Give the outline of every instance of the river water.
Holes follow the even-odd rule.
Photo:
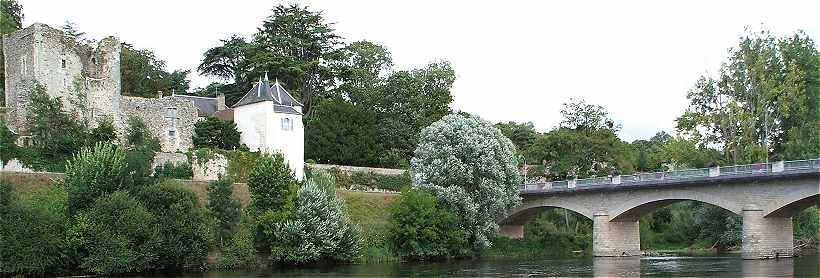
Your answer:
[[[323,267],[309,267],[269,270],[262,272],[223,272],[187,273],[176,276],[172,275],[166,277],[390,277],[394,276],[403,277],[528,277],[572,276],[623,277],[672,277],[683,276],[714,277],[820,277],[820,259],[817,255],[807,256],[791,259],[767,260],[743,260],[737,255],[693,257],[592,258],[547,259],[528,259],[524,260],[494,259],[464,260],[445,262],[399,263],[366,264]]]

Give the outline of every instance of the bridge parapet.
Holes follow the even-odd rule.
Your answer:
[[[521,194],[539,193],[543,192],[581,190],[603,187],[646,185],[675,182],[705,180],[712,178],[722,178],[735,177],[740,178],[779,173],[811,172],[820,171],[820,159],[811,159],[809,160],[784,161],[708,168],[684,169],[671,171],[648,173],[642,173],[619,176],[595,177],[591,178],[524,184],[520,190]]]

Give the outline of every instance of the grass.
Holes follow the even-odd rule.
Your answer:
[[[368,192],[346,191],[341,190],[336,192],[346,203],[351,220],[358,225],[362,229],[363,237],[365,242],[363,251],[363,255],[358,262],[378,262],[397,261],[398,259],[390,250],[387,237],[387,233],[391,215],[390,210],[391,205],[399,195],[392,193],[380,193]]]

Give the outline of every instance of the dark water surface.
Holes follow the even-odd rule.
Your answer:
[[[165,277],[409,277],[539,277],[562,276],[635,277],[666,277],[691,276],[706,277],[820,277],[820,258],[816,255],[790,259],[768,260],[743,260],[738,256],[697,257],[589,258],[509,260],[505,259],[488,259],[447,262],[362,264],[327,267],[318,267],[277,269],[260,272],[226,272],[184,273],[177,276],[170,275]]]

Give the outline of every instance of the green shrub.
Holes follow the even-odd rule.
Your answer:
[[[256,226],[252,219],[249,215],[245,215],[241,220],[236,230],[236,232],[231,235],[230,239],[225,246],[222,255],[219,265],[220,268],[230,269],[243,268],[253,268],[256,264],[257,261],[256,250],[254,246],[254,235],[256,230]]]
[[[9,130],[5,121],[0,120],[0,163],[4,164],[13,158],[16,158],[17,150],[18,148],[15,143],[17,138],[17,136]]]
[[[285,262],[302,263],[324,260],[341,261],[352,261],[360,255],[361,243],[361,233],[358,227],[351,222],[343,202],[335,196],[335,192],[327,189],[336,187],[332,184],[318,184],[311,178],[299,190],[296,210],[289,219],[270,225],[265,225],[264,233],[275,240],[271,247],[271,256],[273,260]],[[319,182],[328,182],[328,179],[324,179]]]
[[[65,184],[69,202],[69,212],[72,216],[78,211],[91,205],[96,198],[106,195],[118,190],[128,189],[130,185],[126,162],[126,156],[122,149],[109,143],[99,143],[92,148],[84,148],[66,165]]]
[[[151,183],[149,177],[153,170],[151,167],[156,152],[160,151],[161,147],[159,141],[151,132],[146,125],[140,118],[134,117],[128,118],[128,127],[126,131],[125,139],[127,147],[127,158],[128,172],[131,173],[131,178],[134,184],[140,187]]]
[[[233,180],[228,177],[220,177],[219,180],[209,183],[208,188],[207,207],[214,220],[214,229],[215,235],[220,247],[224,247],[224,240],[227,240],[234,231],[242,213],[240,203],[233,197]]]
[[[392,206],[392,215],[389,232],[394,248],[399,256],[410,259],[425,259],[439,257],[461,256],[467,254],[469,247],[466,241],[466,233],[460,226],[460,219],[458,215],[438,202],[435,196],[420,189],[409,189],[402,192],[402,197]]]
[[[156,240],[160,232],[155,228],[156,219],[143,205],[124,191],[117,191],[109,195],[98,198],[87,212],[78,215],[78,219],[85,219],[79,223],[87,228],[74,228],[82,234],[88,255],[82,259],[81,267],[88,271],[101,274],[140,272],[149,269],[158,259],[157,251],[162,243]]]
[[[231,176],[234,178],[236,182],[247,182],[247,179],[261,155],[259,152],[250,152],[246,150],[227,151],[225,154],[228,160],[228,166],[226,170],[226,175]]]
[[[193,174],[192,168],[191,164],[186,162],[174,163],[170,161],[166,161],[163,165],[158,165],[155,169],[155,177],[161,178],[182,179],[188,179],[192,178]]]
[[[99,123],[98,126],[92,129],[89,136],[90,144],[95,144],[101,142],[108,142],[112,143],[116,141],[116,133],[111,119],[106,118]]]
[[[282,209],[288,202],[288,198],[293,195],[292,189],[297,183],[288,165],[281,154],[277,153],[272,155],[264,155],[257,160],[248,178],[248,186],[250,193],[250,207],[253,213],[258,216],[269,210],[278,211]]]
[[[29,115],[25,115],[27,120],[28,130],[34,139],[34,145],[38,158],[34,162],[41,162],[30,166],[40,170],[44,170],[56,172],[63,172],[66,161],[82,148],[88,145],[89,132],[85,123],[79,121],[66,112],[59,98],[52,98],[47,94],[45,86],[35,83],[30,92]]]
[[[198,121],[195,125],[194,134],[192,139],[193,145],[197,148],[217,148],[225,150],[232,150],[239,147],[240,135],[235,123],[231,121],[224,121],[215,117],[209,117],[202,121]]]
[[[66,211],[67,207],[67,199],[65,191],[56,186],[37,193],[28,201],[20,200],[10,192],[10,184],[0,181],[0,234],[0,276],[7,274],[38,275],[59,272],[68,262],[70,251],[69,244],[65,237],[69,223]]]
[[[209,224],[206,218],[206,212],[201,206],[195,193],[172,180],[166,180],[161,183],[146,187],[139,193],[139,199],[154,216],[154,226],[158,229],[154,239],[159,244],[156,249],[157,253],[157,266],[163,268],[180,269],[190,266],[198,266],[205,262],[209,245],[210,236]]]

